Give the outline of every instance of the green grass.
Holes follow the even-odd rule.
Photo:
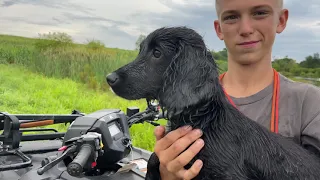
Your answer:
[[[140,108],[140,110],[144,110],[146,106],[143,100],[139,101],[128,101],[120,98],[108,91],[101,91],[91,90],[84,86],[83,84],[75,82],[69,79],[63,79],[49,78],[32,72],[26,68],[18,65],[8,65],[0,64],[0,80],[1,84],[0,89],[0,111],[5,111],[11,113],[18,113],[25,114],[32,113],[46,114],[70,114],[72,110],[76,109],[82,112],[87,113],[102,109],[111,108],[119,108],[126,112],[126,107],[132,106],[136,106]],[[133,126],[130,130],[134,145],[148,150],[152,150],[154,145],[155,140],[153,134],[154,125],[146,124],[138,124]],[[59,125],[52,125],[48,127],[54,127],[61,131],[65,131],[67,127],[61,124]],[[162,125],[166,121],[161,121]]]
[[[121,50],[113,48],[106,48],[98,41],[91,41],[86,45],[42,39],[37,39],[21,38],[13,36],[0,36],[0,63],[7,64],[17,64],[22,65],[33,71],[50,77],[63,78],[69,78],[75,81],[84,83],[89,87],[93,89],[100,89],[105,90],[109,88],[105,82],[105,76],[112,71],[134,59],[138,51]]]

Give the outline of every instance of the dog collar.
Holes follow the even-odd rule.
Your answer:
[[[270,130],[273,132],[278,133],[279,115],[279,106],[278,108],[279,103],[280,85],[280,80],[279,73],[274,69],[273,68],[274,75],[274,79],[273,83],[274,83],[273,87],[272,106],[271,116],[270,125]],[[235,104],[231,98],[224,89],[224,92],[227,97],[229,101],[233,106],[237,108]],[[227,72],[223,72],[219,77],[220,82],[226,73]]]

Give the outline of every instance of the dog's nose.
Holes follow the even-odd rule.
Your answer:
[[[118,82],[119,78],[120,77],[116,74],[118,73],[112,72],[114,73],[110,73],[109,76],[108,74],[106,78],[107,82],[110,86],[114,85]]]

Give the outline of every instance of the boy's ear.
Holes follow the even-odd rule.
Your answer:
[[[281,33],[286,27],[286,26],[288,19],[289,13],[288,9],[285,9],[281,10],[279,17],[279,20],[276,31],[277,33]]]
[[[224,39],[223,34],[221,30],[220,24],[219,20],[215,20],[214,23],[214,27],[217,35],[220,40],[223,40]]]

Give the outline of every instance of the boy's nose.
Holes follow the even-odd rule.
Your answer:
[[[249,18],[243,17],[245,18],[241,18],[240,23],[239,31],[241,36],[247,36],[253,33],[254,31],[252,24],[252,20]]]

